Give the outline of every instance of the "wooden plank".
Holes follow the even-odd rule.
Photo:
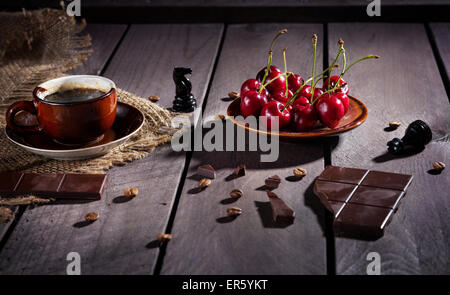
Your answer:
[[[118,43],[125,32],[127,25],[109,24],[88,24],[86,28],[86,32],[89,33],[92,39],[92,46],[93,52],[86,62],[79,67],[69,72],[69,74],[82,74],[99,75],[104,68],[108,60],[111,56]]]
[[[108,172],[109,184],[102,200],[86,204],[69,204],[41,207],[26,211],[15,231],[0,254],[0,273],[65,274],[66,264],[66,255],[73,250],[81,255],[81,274],[152,274],[159,251],[156,236],[165,229],[185,161],[185,154],[173,152],[169,144],[156,149],[145,158],[122,167],[115,167]],[[163,106],[170,105],[174,95],[174,86],[171,78],[173,66],[193,66],[193,92],[201,104],[209,80],[222,32],[222,25],[132,25],[104,75],[115,81],[117,86],[144,96],[159,95]],[[123,190],[132,187],[137,187],[140,195],[127,203],[122,196]],[[82,222],[85,214],[92,211],[99,212],[100,220],[88,226]]]
[[[446,219],[450,205],[448,194],[449,177],[446,171],[440,175],[433,175],[428,172],[434,161],[449,161],[449,147],[446,141],[450,124],[449,115],[450,107],[423,24],[365,24],[345,23],[329,25],[329,58],[333,59],[337,49],[336,41],[339,37],[343,38],[349,62],[368,54],[377,54],[382,57],[377,60],[366,61],[356,66],[345,76],[350,88],[350,93],[364,102],[368,108],[369,114],[367,121],[360,127],[342,136],[338,145],[332,153],[332,164],[341,166],[367,168],[410,174],[414,175],[414,179],[405,199],[387,229],[384,237],[374,241],[365,241],[341,238],[336,239],[337,274],[365,274],[368,263],[365,256],[370,252],[378,252],[381,257],[381,274],[444,274],[450,271],[450,254],[448,246],[450,242],[450,225]],[[422,153],[406,157],[392,157],[386,153],[386,142],[395,137],[402,137],[408,124],[417,119],[422,119],[432,127],[434,140],[444,142],[429,144]],[[389,121],[400,121],[403,125],[392,133],[384,130]]]
[[[166,274],[326,274],[324,231],[322,227],[324,210],[312,195],[311,181],[323,168],[322,145],[318,142],[305,144],[280,143],[280,158],[274,163],[260,163],[260,152],[194,152],[176,214],[172,231],[173,239],[168,245],[161,273]],[[221,98],[226,97],[228,92],[238,90],[243,81],[255,75],[265,65],[268,46],[274,33],[287,26],[289,32],[286,36],[282,36],[275,48],[274,64],[282,67],[281,48],[288,47],[288,70],[298,71],[307,77],[310,73],[312,61],[311,37],[314,32],[322,36],[322,26],[318,24],[258,24],[254,25],[232,25],[228,27],[226,36],[204,114],[205,121],[210,120],[217,114],[224,113],[230,102]],[[271,208],[266,194],[261,188],[264,184],[264,179],[277,173],[282,179],[281,187],[274,191],[296,211],[296,219],[293,225],[285,228],[276,227],[271,220]],[[217,172],[217,177],[205,191],[195,193],[198,180],[195,176],[196,169],[200,164],[213,164]],[[247,165],[247,176],[227,181],[228,177],[236,166],[243,163]],[[293,181],[290,177],[294,167],[305,167],[308,171],[308,175],[300,181]],[[243,209],[243,214],[234,220],[226,218],[226,209],[231,206],[237,206]],[[236,188],[242,189],[244,193],[243,197],[233,203],[229,196],[230,191]],[[323,42],[319,44],[318,68],[321,68]]]
[[[86,28],[84,32],[89,33],[93,39],[92,44],[93,53],[83,65],[69,72],[69,74],[99,74],[103,68],[119,41],[126,28],[126,25],[105,24],[107,25],[90,24]],[[11,222],[4,224],[0,224],[0,242],[11,224]],[[100,38],[104,35],[104,39]]]
[[[430,25],[438,51],[441,60],[443,64],[445,69],[446,75],[444,83],[446,83],[450,88],[450,79],[449,81],[450,73],[450,23],[432,23]]]

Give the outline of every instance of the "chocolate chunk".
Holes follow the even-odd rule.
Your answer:
[[[336,218],[333,226],[336,234],[345,234],[349,233],[353,236],[368,237],[373,237],[375,238],[383,236],[383,231],[388,224],[394,212],[390,209],[372,206],[370,206],[348,203],[350,204],[345,205],[341,212]]]
[[[268,190],[266,190],[272,209],[272,214],[274,222],[282,224],[291,224],[293,223],[295,218],[295,214],[294,210],[290,207],[280,198],[274,193]]]
[[[411,182],[413,177],[409,175],[394,173],[332,166],[327,166],[323,172],[317,178],[314,184],[314,192],[323,204],[335,216],[334,227],[336,233],[352,236],[373,237],[377,238],[382,236],[385,228],[394,214],[406,192],[406,190]]]
[[[281,183],[281,178],[277,175],[275,175],[270,177],[265,180],[265,185],[270,188],[272,189],[274,188],[278,188],[280,183]]]
[[[240,164],[242,165],[237,166],[234,170],[232,174],[232,175],[237,176],[245,176],[246,172],[246,168],[245,164]]]
[[[216,174],[214,169],[211,165],[207,164],[209,165],[203,165],[198,167],[197,170],[197,175],[212,179],[214,179],[216,178]]]
[[[47,174],[25,173],[17,173],[5,172],[0,174],[0,195],[6,197],[10,196],[27,195],[31,194],[39,197],[67,199],[100,199],[102,194],[105,189],[107,176],[104,174]]]

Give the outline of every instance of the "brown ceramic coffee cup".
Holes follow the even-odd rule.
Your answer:
[[[7,126],[17,133],[32,132],[42,132],[51,138],[61,143],[70,144],[84,144],[98,139],[113,125],[116,115],[117,100],[115,83],[110,80],[101,76],[85,75],[72,75],[50,80],[39,85],[33,91],[33,101],[20,101],[11,105],[6,112]],[[14,120],[15,115],[21,110],[36,115],[38,124],[34,126],[19,126]]]

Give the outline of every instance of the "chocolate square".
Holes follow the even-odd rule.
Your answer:
[[[25,174],[22,179],[16,190],[18,192],[33,192],[36,194],[42,194],[56,192],[64,175],[62,174]]]
[[[362,236],[379,237],[383,235],[384,229],[389,222],[394,212],[390,209],[379,207],[354,204],[348,203],[342,210],[335,220],[334,223],[334,228],[337,233],[350,233]]]
[[[58,191],[60,193],[64,193],[59,195],[69,198],[81,197],[88,199],[99,199],[105,187],[106,178],[106,174],[66,174],[66,175]]]
[[[398,204],[404,193],[403,191],[388,189],[364,186],[359,186],[351,198],[349,203],[360,204],[366,205],[383,207],[391,209],[395,209],[398,205]]]
[[[367,172],[367,170],[362,169],[350,168],[334,166],[327,166],[317,179],[331,181],[348,183],[353,184],[358,184]]]
[[[346,204],[347,203],[335,201],[330,201],[328,202],[332,213],[333,213],[334,217],[336,218],[339,213],[340,215],[340,212]]]
[[[23,174],[21,173],[14,173],[2,172],[4,173],[0,173],[0,193],[12,193],[15,189]]]
[[[347,202],[352,193],[357,186],[353,184],[333,182],[329,181],[323,181],[318,179],[315,183],[315,190],[320,196],[320,197],[324,198],[329,201],[330,200],[334,201]]]
[[[361,185],[365,185],[370,186],[386,188],[401,190],[405,190],[408,186],[412,179],[411,175],[393,173],[377,171],[370,171],[364,179]]]

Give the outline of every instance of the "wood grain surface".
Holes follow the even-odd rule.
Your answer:
[[[184,153],[173,153],[169,144],[156,149],[145,158],[131,163],[123,167],[115,167],[108,172],[109,184],[102,200],[85,204],[64,204],[40,207],[25,212],[16,228],[0,254],[0,274],[66,274],[66,255],[73,251],[80,253],[82,274],[152,274],[159,251],[158,245],[155,241],[157,234],[164,231],[184,165],[185,159]],[[191,66],[193,70],[192,80],[194,94],[201,104],[210,77],[222,32],[222,25],[132,25],[104,74],[116,82],[117,86],[142,96],[157,95],[161,97],[160,104],[164,106],[170,106],[175,92],[172,77],[173,66]],[[129,201],[122,196],[125,188],[135,187],[139,188],[139,196]],[[85,214],[92,211],[98,212],[101,217],[94,223],[89,225],[83,222]],[[100,36],[96,42],[104,42]]]
[[[368,263],[365,258],[369,252],[378,252],[381,257],[381,274],[444,274],[450,271],[450,252],[448,246],[450,242],[450,224],[447,219],[450,206],[448,191],[449,176],[447,170],[437,176],[430,170],[434,161],[449,162],[449,147],[446,141],[450,127],[448,99],[423,24],[366,24],[344,23],[342,24],[329,24],[329,56],[331,61],[336,51],[336,40],[340,37],[344,38],[348,61],[352,61],[369,54],[381,55],[381,59],[366,61],[356,66],[345,76],[350,88],[350,94],[362,100],[368,108],[370,114],[365,124],[351,132],[342,136],[337,147],[332,153],[332,165],[381,170],[414,175],[412,184],[392,222],[387,228],[384,237],[374,241],[365,241],[342,238],[336,238],[336,262],[338,274],[365,274]],[[422,119],[432,127],[434,142],[428,145],[424,151],[418,154],[401,157],[393,157],[387,153],[386,142],[395,137],[402,137],[407,125],[417,119]],[[389,121],[400,121],[403,125],[396,130],[389,132],[385,130]]]
[[[318,142],[301,144],[280,143],[280,156],[276,162],[264,163],[260,161],[261,152],[241,151],[230,152],[224,151],[194,152],[172,229],[173,239],[168,245],[161,273],[166,274],[326,274],[326,259],[323,223],[323,210],[312,194],[312,180],[323,168],[322,144]],[[274,65],[282,66],[281,50],[287,46],[288,70],[298,72],[305,76],[310,76],[312,61],[312,50],[311,39],[313,32],[319,35],[318,68],[322,68],[322,25],[276,24],[256,24],[254,25],[232,25],[228,27],[224,43],[204,114],[204,121],[212,121],[217,114],[225,114],[230,99],[225,99],[229,91],[238,91],[244,80],[254,77],[265,64],[269,44],[274,33],[285,27],[289,30],[288,34],[280,38],[274,49]],[[282,181],[280,187],[274,191],[296,211],[296,219],[294,224],[286,227],[273,223],[270,204],[263,188],[265,178],[278,174]],[[195,175],[197,166],[210,163],[217,171],[217,178],[213,180],[211,186],[202,191],[196,189],[199,178]],[[230,175],[235,167],[245,163],[248,175],[230,180]],[[226,217],[226,208],[238,205],[243,211],[242,215],[235,219]],[[301,180],[294,179],[292,170],[297,167],[307,168],[308,174]],[[234,188],[241,189],[244,193],[243,197],[233,202],[229,195]]]
[[[445,71],[446,75],[444,83],[446,83],[450,88],[450,79],[449,81],[450,73],[450,23],[431,23],[430,26],[437,48],[439,56],[443,64]]]

